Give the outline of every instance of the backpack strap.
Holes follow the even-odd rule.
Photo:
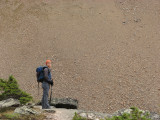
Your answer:
[[[43,70],[46,68],[47,68],[49,67],[45,66],[44,65]]]
[[[48,73],[50,73],[50,71],[48,67],[46,65],[45,67],[44,65],[43,70],[46,68],[48,68]]]

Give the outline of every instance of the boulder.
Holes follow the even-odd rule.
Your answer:
[[[78,107],[78,100],[70,98],[52,98],[51,100],[51,104],[50,105],[55,107],[58,108],[74,109],[77,109]],[[37,104],[37,105],[41,105],[41,102],[40,102],[38,103]]]
[[[57,108],[62,108],[73,109],[77,109],[78,107],[78,100],[70,98],[52,98],[51,101],[51,105],[55,106]]]
[[[24,115],[37,115],[41,113],[27,106],[21,106],[23,107],[19,107],[14,110],[15,113],[18,113]]]
[[[0,108],[13,107],[18,107],[20,104],[19,100],[11,98],[1,101],[0,102]]]
[[[111,118],[112,116],[110,114],[97,112],[91,111],[78,111],[78,113],[77,114],[82,117],[90,120],[98,120],[107,118]]]

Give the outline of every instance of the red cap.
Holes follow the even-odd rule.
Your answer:
[[[46,66],[48,62],[49,63],[50,62],[51,64],[51,60],[46,60]]]

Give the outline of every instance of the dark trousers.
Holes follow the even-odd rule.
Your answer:
[[[42,100],[41,101],[42,105],[42,109],[49,109],[50,107],[49,103],[48,102],[49,90],[50,86],[47,82],[43,82],[42,84],[43,92]]]

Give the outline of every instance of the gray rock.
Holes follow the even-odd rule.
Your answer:
[[[77,114],[82,117],[88,119],[94,120],[98,120],[112,117],[111,115],[104,113],[97,112],[89,111],[78,111],[78,113]]]
[[[88,118],[91,119],[96,119],[96,115],[92,113],[88,113]]]
[[[57,118],[57,120],[72,120],[73,116],[74,118],[75,112],[80,116],[84,118],[86,118],[90,120],[99,120],[103,119],[105,120],[105,118],[110,118],[116,115],[117,116],[118,116],[124,113],[124,112],[126,113],[130,113],[131,111],[131,109],[122,109],[118,111],[113,114],[102,113],[100,112],[91,111],[87,111],[79,109],[69,109],[59,108],[45,109],[41,109],[41,106],[34,106],[34,108],[42,110],[42,112],[53,113],[52,115],[55,115]],[[151,120],[160,120],[160,118],[158,114],[151,112],[153,113],[150,113],[150,116]],[[147,112],[148,112],[150,111],[143,111],[142,110],[143,114]]]
[[[19,107],[14,110],[15,113],[18,113],[24,115],[32,115],[30,114],[34,115],[37,115],[41,113],[27,106],[21,106],[23,107]]]
[[[51,103],[51,105],[55,106],[57,108],[62,108],[73,109],[77,109],[78,107],[78,100],[70,98],[52,98]]]
[[[9,99],[1,101],[0,102],[0,108],[12,107],[15,106],[13,107],[18,107],[20,104],[19,100],[11,98],[9,98]]]
[[[37,104],[33,103],[26,103],[26,106],[29,106],[31,108],[35,108],[33,107]]]
[[[133,109],[123,109],[119,110],[112,114],[114,116],[120,116],[124,113],[129,113],[130,114],[132,110]],[[148,111],[138,110],[142,112],[142,116],[143,115]]]
[[[150,112],[149,114],[151,115],[149,116],[151,120],[160,120],[160,115],[158,115],[158,114],[154,112]]]
[[[133,110],[131,109],[123,109],[119,110],[113,113],[112,115],[115,116],[120,116],[124,113],[129,113]]]
[[[81,112],[83,113],[79,113],[80,116],[84,118],[87,118],[88,117],[87,113]]]
[[[27,106],[35,106],[35,103],[26,103]]]

